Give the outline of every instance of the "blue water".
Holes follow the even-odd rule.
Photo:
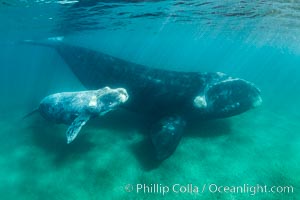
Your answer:
[[[300,19],[300,3],[296,1],[256,1],[252,2],[231,0],[227,1],[89,1],[27,1],[0,1],[0,89],[1,93],[0,106],[0,134],[3,145],[0,145],[0,185],[1,199],[176,199],[298,199],[300,186],[300,135],[299,113],[300,107]],[[22,116],[36,107],[41,99],[47,95],[58,92],[83,90],[84,88],[61,58],[54,50],[43,47],[20,45],[19,41],[26,39],[38,40],[56,36],[65,36],[65,42],[97,50],[127,60],[152,67],[182,71],[222,72],[251,81],[262,90],[263,106],[238,116],[213,122],[201,122],[188,130],[175,153],[158,167],[153,167],[145,155],[142,141],[145,136],[141,133],[145,122],[134,114],[124,114],[125,120],[112,116],[90,122],[81,138],[72,146],[66,145],[64,135],[67,126],[53,124],[36,115],[22,121]],[[293,193],[259,193],[254,195],[237,193],[212,193],[208,191],[201,193],[169,193],[165,195],[149,193],[126,192],[123,186],[139,184],[160,184],[170,186],[177,183],[185,185],[192,184],[200,186],[204,184],[234,185],[253,184],[284,186],[293,186]]]

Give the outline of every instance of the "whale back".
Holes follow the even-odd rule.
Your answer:
[[[121,87],[126,89],[131,97],[123,106],[130,110],[148,115],[149,114],[158,118],[166,116],[175,115],[195,116],[197,118],[221,118],[228,117],[242,113],[254,107],[261,104],[260,90],[251,83],[241,79],[231,77],[225,74],[217,72],[213,73],[181,72],[148,67],[128,61],[97,51],[77,46],[67,44],[58,37],[45,42],[25,41],[27,43],[46,46],[54,48],[85,87],[90,90],[106,86],[115,87]]]
[[[148,67],[134,63],[93,50],[81,47],[64,44],[63,43],[55,47],[57,51],[84,86],[89,89],[93,89],[106,86],[126,88],[129,94],[132,98],[125,105],[132,110],[147,113],[160,113],[164,115],[175,112],[177,113],[184,108],[187,103],[193,101],[192,97],[196,96],[199,92],[203,90],[208,80],[206,76],[199,73],[189,72],[181,72],[164,70]]]

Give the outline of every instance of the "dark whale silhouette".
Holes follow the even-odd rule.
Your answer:
[[[27,43],[46,46],[54,48],[64,60],[81,82],[88,89],[94,89],[107,86],[115,88],[121,87],[126,89],[130,97],[128,101],[122,106],[128,109],[155,117],[157,121],[151,132],[151,138],[156,154],[156,159],[163,160],[170,156],[175,150],[182,136],[186,122],[192,119],[210,119],[223,118],[237,115],[261,104],[260,90],[251,83],[242,79],[232,77],[220,72],[212,73],[182,72],[152,68],[137,64],[96,51],[89,49],[64,43],[60,37],[43,42],[29,41],[24,41]]]

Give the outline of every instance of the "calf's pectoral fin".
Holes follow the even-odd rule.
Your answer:
[[[83,114],[85,115],[80,115],[76,118],[75,119],[69,127],[66,133],[67,141],[68,144],[72,142],[76,137],[80,131],[81,129],[86,123],[90,118],[90,115],[89,115]]]
[[[177,116],[171,116],[173,117],[168,117],[163,119],[156,124],[153,128],[151,132],[151,140],[154,147],[155,153],[156,158],[159,160],[163,160],[167,158],[171,155],[172,155],[179,143],[183,134],[186,123],[181,117]]]

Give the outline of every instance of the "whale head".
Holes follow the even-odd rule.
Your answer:
[[[112,89],[108,87],[104,87],[104,88],[97,90],[96,93],[94,101],[93,102],[93,98],[90,103],[90,106],[93,107],[93,105],[97,105],[97,112],[101,115],[103,115],[110,111],[114,110],[116,108],[121,104],[125,103],[128,100],[129,96],[126,90],[127,89],[121,88]]]
[[[262,102],[260,91],[255,85],[249,82],[242,79],[228,77],[227,79],[208,85],[203,94],[195,97],[194,100],[194,106],[200,110],[204,111],[209,115],[215,117],[228,117],[240,114],[252,108],[260,106]]]

